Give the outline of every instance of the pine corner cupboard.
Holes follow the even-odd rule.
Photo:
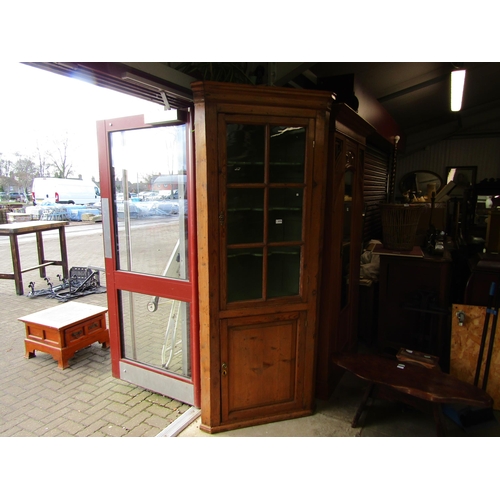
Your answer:
[[[313,412],[316,393],[316,373],[324,224],[331,216],[325,216],[325,200],[328,186],[329,124],[333,101],[331,92],[209,82],[194,82],[192,86],[195,108],[196,179],[200,331],[201,406],[201,429],[211,433],[308,415]]]

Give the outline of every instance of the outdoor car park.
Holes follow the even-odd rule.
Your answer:
[[[26,196],[24,193],[16,192],[10,192],[8,195],[9,202],[10,201],[14,201],[25,202],[26,200]]]

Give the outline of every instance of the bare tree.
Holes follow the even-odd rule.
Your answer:
[[[38,163],[38,167],[37,165],[38,170],[37,175],[39,177],[43,177],[48,176],[50,175],[48,163],[47,165],[47,154],[46,152],[42,152],[41,148],[38,142],[37,143],[36,152]]]
[[[66,135],[60,142],[55,144],[55,149],[53,152],[49,152],[48,155],[50,159],[50,166],[53,170],[54,177],[63,178],[68,178],[73,172],[73,165],[69,162],[68,155],[69,139]]]
[[[6,177],[10,176],[12,172],[12,168],[13,164],[10,160],[6,160],[2,158],[3,154],[4,153],[0,153],[0,177]]]
[[[23,157],[19,154],[15,154],[18,158],[14,165],[13,172],[15,178],[19,187],[22,188],[23,192],[30,192],[33,179],[37,174],[37,169],[36,165],[32,159],[28,157]]]

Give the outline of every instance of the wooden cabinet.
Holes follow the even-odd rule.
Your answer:
[[[199,285],[202,430],[212,432],[307,415],[313,411],[317,315],[324,197],[325,191],[329,109],[332,103],[331,93],[327,92],[206,82],[192,84],[195,106],[197,223]]]
[[[363,197],[363,180],[366,137],[375,131],[372,127],[350,108],[342,104],[333,106],[331,114],[327,174],[327,182],[325,208],[325,225],[319,322],[317,381],[317,396],[323,399],[328,398],[343,372],[331,361],[333,353],[354,349],[357,337],[360,259],[362,247],[364,202]]]

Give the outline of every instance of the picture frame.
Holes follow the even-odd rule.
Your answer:
[[[450,197],[455,198],[459,198],[463,197],[466,190],[475,185],[477,172],[477,166],[456,166],[450,167],[449,165],[446,169],[446,183],[453,181],[456,185],[450,193]]]

